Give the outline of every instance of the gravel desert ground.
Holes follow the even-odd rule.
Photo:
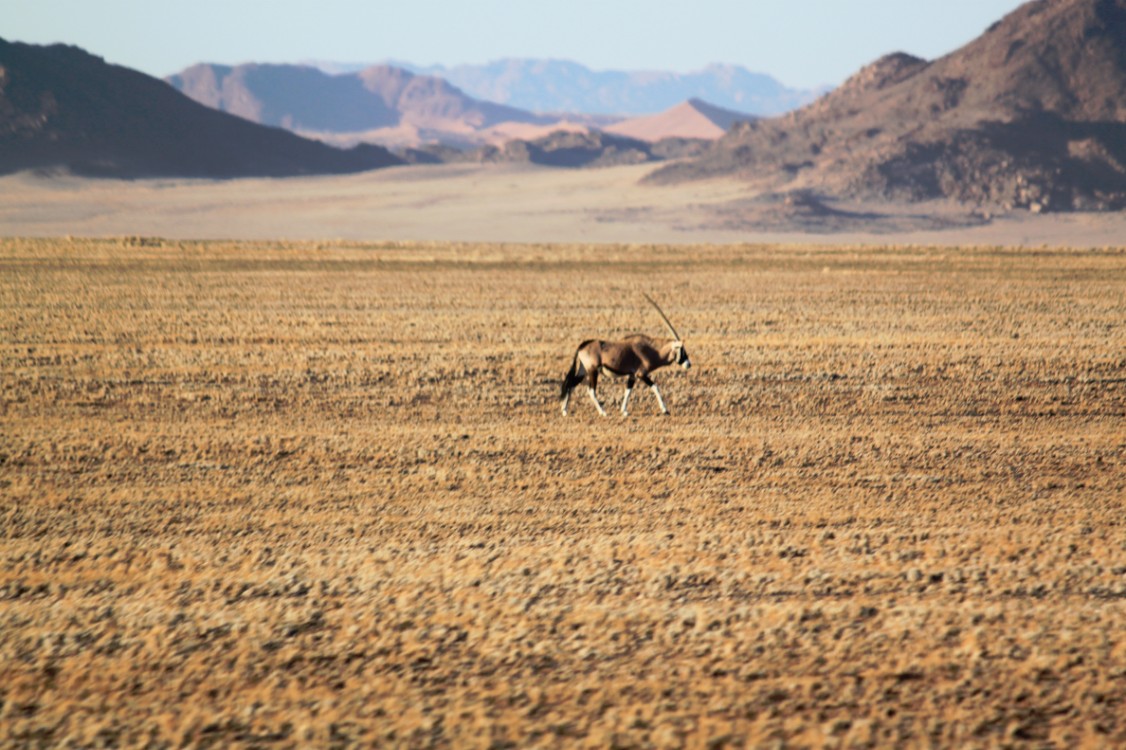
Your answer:
[[[206,242],[132,239],[0,239],[0,743],[8,747],[642,747],[971,746],[1099,747],[1126,743],[1126,514],[1126,249],[1110,247],[1066,250],[903,246]],[[654,294],[684,337],[696,367],[656,373],[673,415],[663,419],[649,393],[636,394],[630,418],[598,416],[585,398],[561,417],[558,384],[580,340],[661,329],[641,292]],[[611,405],[623,388],[604,380],[601,396]]]

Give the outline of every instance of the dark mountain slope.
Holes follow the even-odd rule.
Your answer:
[[[185,176],[192,177],[283,176],[307,174],[359,172],[402,162],[383,148],[367,146],[345,151],[307,140],[280,129],[264,127],[198,104],[158,79],[112,64],[72,46],[55,45],[43,47],[0,40],[0,174],[29,169],[64,168],[79,174],[119,177]]]

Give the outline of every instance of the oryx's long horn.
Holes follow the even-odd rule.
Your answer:
[[[643,292],[643,296],[650,302],[659,314],[675,340],[680,341],[680,338],[675,329],[667,317],[663,312],[659,306],[648,294]]]

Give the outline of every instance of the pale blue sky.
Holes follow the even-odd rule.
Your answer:
[[[736,64],[771,75],[793,87],[836,84],[878,55],[900,50],[934,59],[972,40],[992,23],[1021,4],[1020,0],[588,0],[469,0],[400,0],[396,2],[343,0],[4,0],[0,5],[0,37],[14,41],[75,44],[110,61],[163,77],[194,63],[291,62],[313,59],[356,63],[398,59],[420,64],[482,63],[505,57],[545,57],[573,60],[595,69],[693,71],[712,63]]]

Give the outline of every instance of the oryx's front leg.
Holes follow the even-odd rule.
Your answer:
[[[634,376],[630,375],[627,381],[627,385],[621,407],[622,416],[629,416],[628,405],[632,390],[635,384],[636,380]]]
[[[643,381],[651,388],[657,400],[662,413],[665,415],[669,415],[669,410],[668,410],[657,385],[652,379],[647,376],[642,376]]]

